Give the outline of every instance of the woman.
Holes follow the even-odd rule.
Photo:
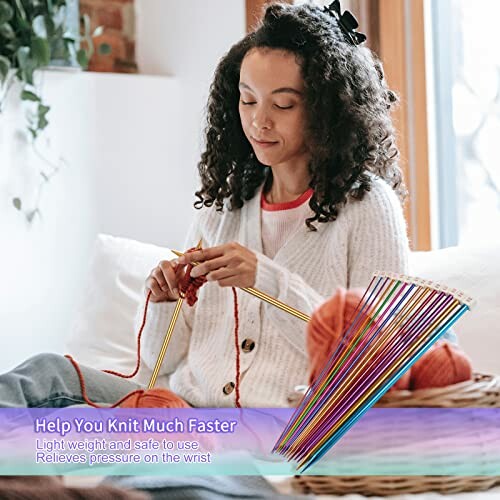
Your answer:
[[[217,67],[207,107],[206,147],[199,164],[201,186],[195,206],[199,209],[186,239],[185,248],[194,247],[201,237],[204,250],[187,255],[183,260],[161,261],[146,280],[145,292],[151,295],[143,338],[143,360],[153,368],[178,295],[178,285],[189,261],[200,261],[190,276],[205,274],[209,282],[199,290],[199,301],[191,308],[184,306],[160,373],[164,376],[161,382],[193,406],[234,406],[236,389],[240,391],[242,407],[283,407],[295,386],[306,382],[308,369],[304,322],[244,293],[239,293],[240,383],[236,387],[233,297],[228,287],[254,287],[309,315],[338,287],[367,287],[374,270],[407,272],[408,239],[399,198],[404,194],[389,110],[396,97],[386,86],[381,66],[369,50],[358,45],[358,37],[340,24],[334,12],[309,5],[274,4],[267,8],[261,27],[233,46]],[[0,406],[65,406],[83,401],[78,380],[68,360],[58,355],[38,355],[0,378]],[[90,400],[111,403],[138,387],[134,384],[86,367],[83,371]],[[142,320],[143,305],[137,313]]]

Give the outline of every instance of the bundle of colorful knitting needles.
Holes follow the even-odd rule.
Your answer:
[[[273,452],[283,455],[290,461],[297,461],[297,471],[303,472],[323,457],[382,395],[474,304],[473,299],[458,291],[421,279],[389,273],[376,273],[349,322],[335,351],[316,380],[312,383],[274,447]]]

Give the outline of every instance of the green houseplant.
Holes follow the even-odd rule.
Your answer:
[[[36,83],[36,71],[51,66],[65,66],[86,69],[94,51],[93,38],[102,34],[102,27],[98,27],[92,32],[89,18],[85,15],[79,18],[78,9],[78,0],[0,0],[0,114],[10,89],[15,82],[19,83],[21,101],[28,101],[27,126],[32,145],[35,149],[35,142],[42,131],[47,127],[50,108],[44,101]],[[40,170],[41,183],[46,183],[60,169],[53,165],[51,174]],[[39,211],[38,205],[25,213],[29,223]],[[101,44],[98,51],[102,53],[110,53],[110,47],[106,44]],[[16,197],[12,201],[16,209],[21,210],[21,199]]]
[[[86,15],[82,17],[83,32],[80,37],[78,26],[78,14],[75,26],[68,23],[68,12],[78,13],[78,3],[74,0],[0,0],[0,84],[10,86],[15,79],[21,83],[21,100],[37,102],[36,112],[29,115],[29,131],[34,139],[48,126],[47,114],[50,109],[43,101],[36,87],[34,76],[36,70],[52,65],[63,65],[80,67],[86,69],[94,50],[92,37],[102,34],[102,27],[96,28],[92,34],[90,30],[90,21]],[[104,43],[98,48],[103,52],[110,51],[108,47]],[[8,87],[3,94],[1,106],[8,92]]]

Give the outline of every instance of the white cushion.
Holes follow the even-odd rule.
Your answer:
[[[103,234],[99,234],[96,240],[87,280],[82,299],[72,326],[66,350],[80,363],[100,369],[111,369],[130,374],[135,367],[137,348],[137,334],[134,330],[134,319],[144,292],[144,283],[151,270],[161,260],[169,260],[176,257],[169,249],[128,239]],[[135,380],[141,383],[148,383],[150,371],[144,365]]]
[[[409,268],[410,274],[416,276],[460,289],[476,299],[477,305],[458,320],[454,329],[458,335],[461,346],[471,358],[475,369],[492,373],[500,373],[500,359],[498,355],[500,339],[500,244],[487,247],[454,247],[426,252],[415,252],[410,255]]]

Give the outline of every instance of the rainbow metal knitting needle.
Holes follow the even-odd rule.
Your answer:
[[[272,305],[306,322],[310,322],[310,317],[304,313],[282,302],[267,294],[252,287],[245,287],[240,289]],[[171,250],[174,254],[180,257],[184,255],[184,253],[175,250]],[[198,262],[193,262],[192,265],[195,266],[201,264]]]
[[[456,321],[474,305],[474,300],[457,290],[420,279],[391,273],[376,273],[360,302],[336,350],[325,364],[321,373],[312,384],[272,450],[296,462],[301,473],[320,459],[364,414]]]
[[[179,292],[180,297],[178,299],[166,333],[164,339],[162,346],[160,351],[153,371],[148,385],[148,389],[152,389],[156,383],[157,378],[167,350],[173,331],[181,309],[184,300],[184,296]],[[196,247],[197,249],[201,249],[202,239],[200,239]]]

